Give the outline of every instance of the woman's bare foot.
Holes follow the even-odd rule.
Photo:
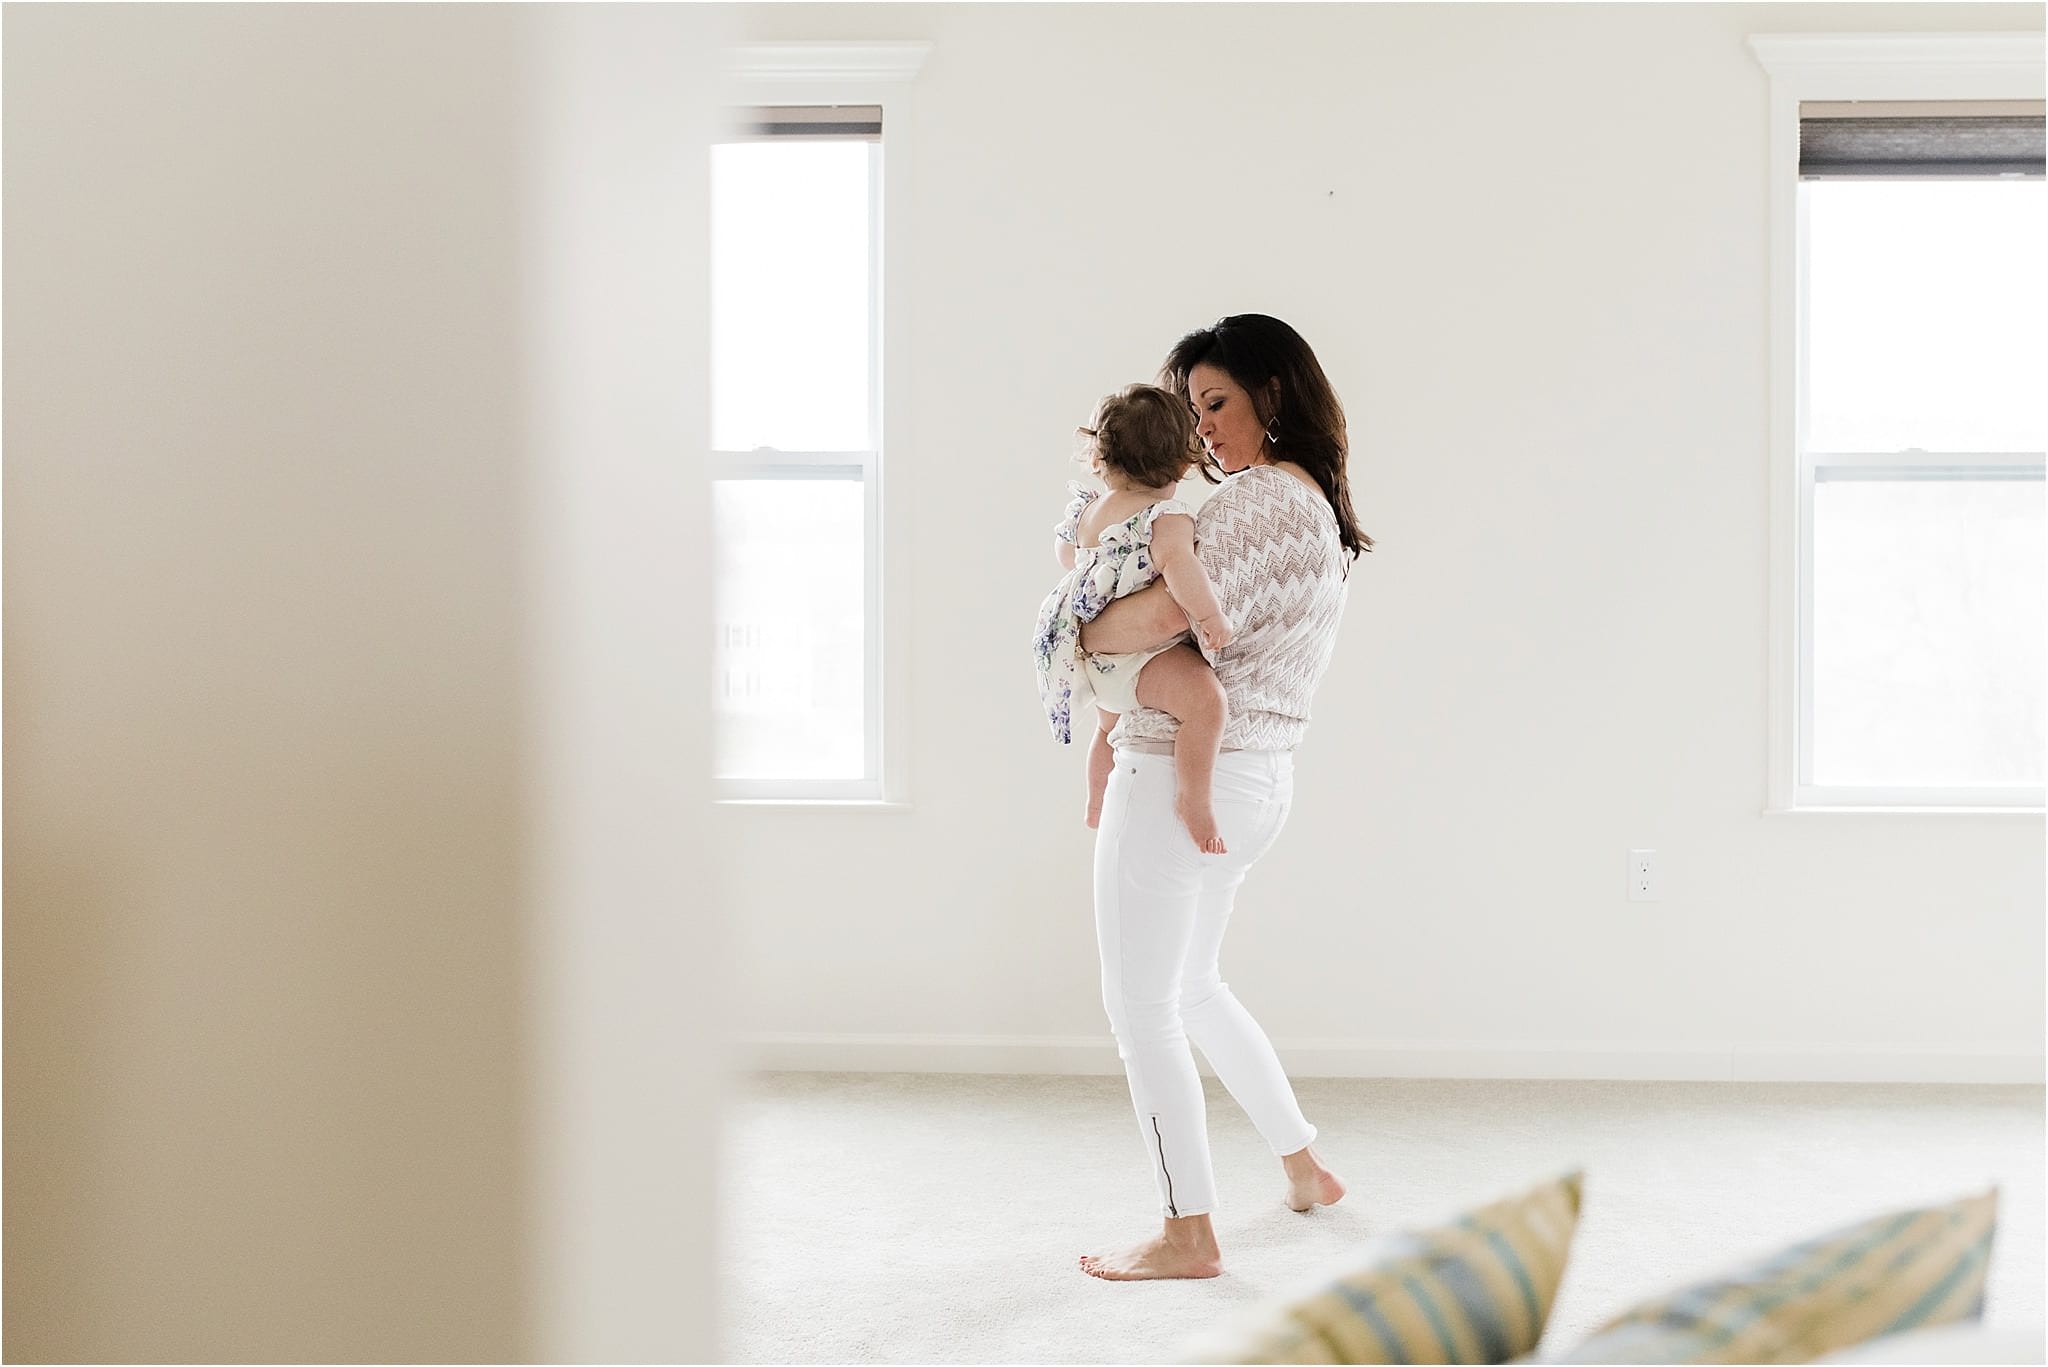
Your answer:
[[[1221,1273],[1220,1254],[1208,1216],[1204,1215],[1167,1220],[1165,1233],[1127,1249],[1110,1255],[1082,1255],[1078,1266],[1090,1275],[1107,1280],[1131,1280],[1185,1278],[1214,1278]]]
[[[1182,794],[1177,794],[1175,801],[1176,813],[1201,851],[1210,854],[1224,854],[1228,852],[1219,832],[1212,808],[1206,803],[1200,803]]]
[[[1286,1200],[1288,1207],[1298,1213],[1305,1213],[1316,1205],[1333,1205],[1342,1198],[1346,1191],[1344,1184],[1314,1156],[1312,1149],[1306,1148],[1283,1157],[1282,1161],[1288,1178],[1289,1190]]]

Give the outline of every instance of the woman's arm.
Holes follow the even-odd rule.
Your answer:
[[[1162,582],[1109,603],[1097,617],[1081,626],[1081,645],[1089,652],[1104,654],[1128,653],[1163,645],[1190,628],[1188,617],[1170,595],[1166,585]]]

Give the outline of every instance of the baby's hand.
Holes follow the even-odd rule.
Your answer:
[[[1205,648],[1211,651],[1219,650],[1228,645],[1234,635],[1226,617],[1221,613],[1196,620],[1196,626]]]

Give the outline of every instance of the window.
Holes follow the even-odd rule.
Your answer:
[[[715,581],[712,656],[715,788],[723,800],[901,804],[904,794],[899,588],[887,533],[898,524],[886,472],[902,455],[900,389],[886,364],[896,330],[888,302],[901,234],[888,224],[887,203],[902,201],[901,92],[877,93],[915,72],[921,46],[740,48],[735,55],[738,96],[727,133],[711,148],[712,524]]]
[[[2024,81],[2023,63],[1993,62],[1973,73],[1955,62],[1957,41],[1987,52],[1987,40],[1935,37],[1751,40],[1771,71],[1778,117],[1779,337],[1775,375],[1774,577],[1772,809],[2038,809],[2048,766],[2048,516],[2042,467],[2048,432],[2038,376],[2048,370],[2047,289],[2038,246],[2048,227],[2041,102],[1995,99]],[[1933,54],[1934,80],[1913,58],[1914,49]],[[2041,80],[2038,41],[2031,42],[2035,89]]]
[[[712,416],[715,463],[712,504],[715,575],[714,703],[717,776],[762,792],[865,793],[875,786],[877,746],[874,617],[878,466],[875,276],[879,110],[779,108],[755,110],[749,136],[712,148]]]

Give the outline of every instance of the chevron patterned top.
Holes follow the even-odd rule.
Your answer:
[[[1228,646],[1208,657],[1228,699],[1229,714],[1221,741],[1226,748],[1291,751],[1306,731],[1311,697],[1330,662],[1347,593],[1347,560],[1334,514],[1322,492],[1276,466],[1252,466],[1229,479],[1196,513],[1197,554],[1236,633]],[[1179,723],[1167,713],[1140,707],[1124,712],[1110,742],[1171,740]]]

